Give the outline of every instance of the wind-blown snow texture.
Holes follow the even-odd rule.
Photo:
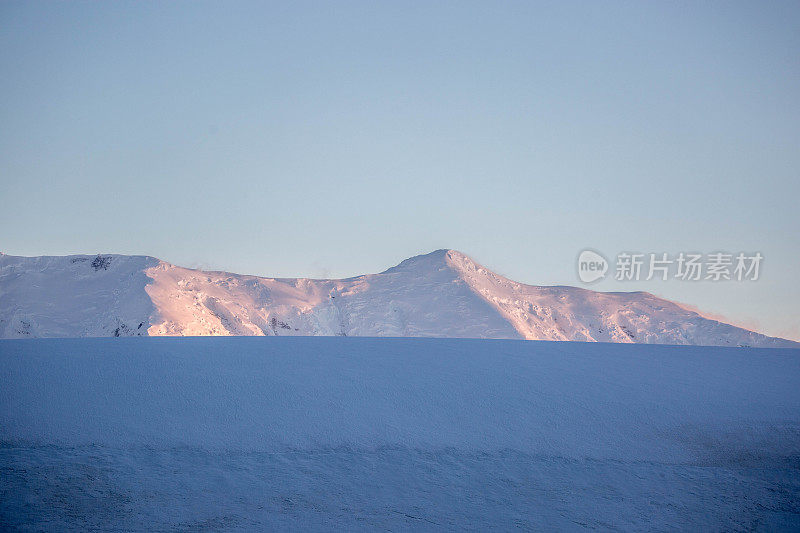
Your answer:
[[[185,269],[150,257],[112,255],[26,258],[0,255],[0,338],[48,337],[200,335],[402,336],[552,340],[771,347],[800,345],[769,337],[703,317],[676,304],[647,293],[603,293],[572,287],[543,287],[520,284],[489,271],[460,252],[443,250],[412,258],[382,273],[340,280],[278,279]]]
[[[756,349],[450,339],[309,338],[51,339],[0,341],[0,528],[28,527],[34,530],[259,530],[492,529],[761,530],[800,529],[800,350]]]

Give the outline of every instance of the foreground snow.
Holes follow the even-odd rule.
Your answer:
[[[488,340],[338,338],[239,338],[6,340],[0,342],[0,527],[64,530],[305,529],[600,529],[789,530],[800,528],[800,351],[788,349],[743,349]]]
[[[646,293],[603,293],[572,287],[544,287],[524,285],[498,275],[455,250],[441,250],[409,259],[381,273],[340,280],[278,279],[185,269],[150,257],[132,256],[0,257],[0,338],[196,335],[342,336],[491,338],[768,347],[800,347],[798,343],[769,337],[706,318],[674,303]]]

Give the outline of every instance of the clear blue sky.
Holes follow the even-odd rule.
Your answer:
[[[177,264],[277,276],[345,276],[382,270],[411,255],[439,248],[456,248],[512,279],[534,284],[578,284],[574,263],[579,251],[588,246],[612,256],[621,251],[664,252],[760,251],[765,256],[761,280],[753,283],[602,282],[592,288],[603,290],[644,290],[694,305],[772,334],[800,339],[800,5],[796,2],[550,2],[285,2],[125,2],[5,2],[0,10],[0,251],[22,255],[110,252],[154,255]]]

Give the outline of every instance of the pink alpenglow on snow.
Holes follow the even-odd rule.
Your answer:
[[[518,283],[492,272],[465,255],[453,250],[441,250],[413,257],[383,272],[342,279],[270,278],[182,268],[152,257],[114,255],[46,257],[0,256],[0,338],[53,337],[262,335],[285,336],[455,337],[602,342],[765,347],[799,346],[791,341],[770,337],[706,317],[686,307],[644,292],[598,292],[570,286],[535,286]]]

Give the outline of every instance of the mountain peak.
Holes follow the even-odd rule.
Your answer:
[[[457,250],[443,248],[424,254],[417,255],[404,260],[397,265],[386,270],[381,273],[416,272],[423,272],[436,271],[444,269],[450,269],[458,272],[462,272],[466,270],[476,270],[484,268],[467,255]]]
[[[453,257],[467,257],[457,251],[449,249],[438,249],[431,252],[410,257],[404,260],[397,265],[386,270],[382,273],[388,273],[413,270],[419,270],[438,269],[449,266],[447,261]]]
[[[148,335],[310,335],[467,337],[738,346],[798,346],[794,343],[772,338],[706,318],[648,293],[605,293],[571,287],[544,287],[521,284],[495,273],[455,249],[440,249],[407,259],[380,274],[365,275],[341,280],[279,279],[186,269],[150,258],[103,255],[28,258],[0,256],[0,337],[50,337]]]

